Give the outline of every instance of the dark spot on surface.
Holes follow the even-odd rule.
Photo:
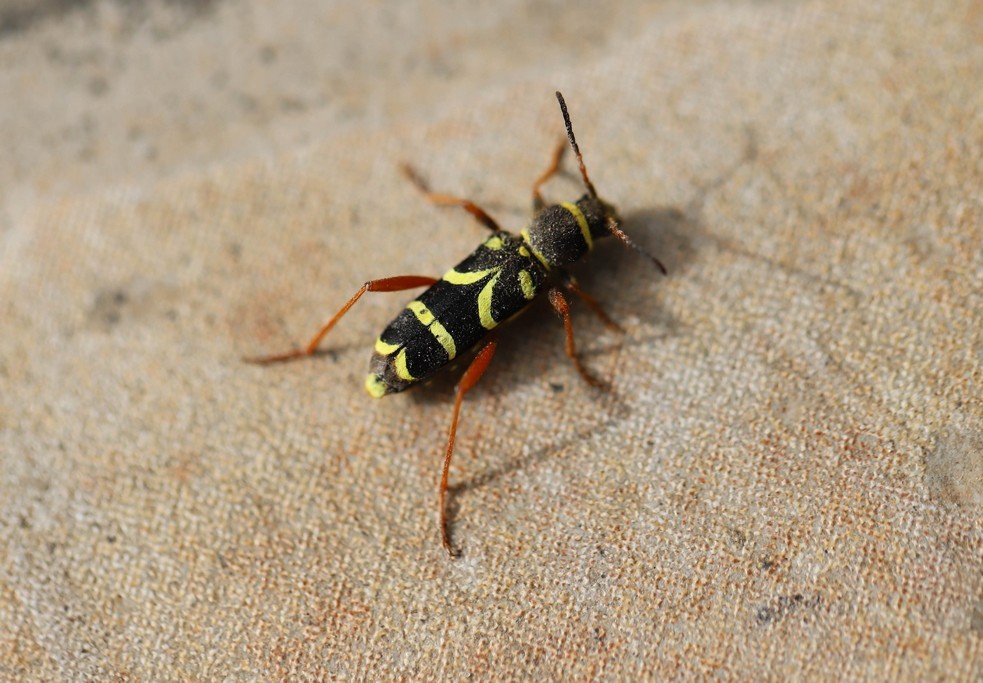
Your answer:
[[[934,435],[934,446],[925,456],[926,482],[930,496],[936,501],[947,507],[954,507],[979,510],[983,509],[983,432],[948,428],[942,430]]]
[[[107,79],[101,76],[96,76],[89,81],[88,88],[91,95],[98,97],[103,95],[108,91],[109,85]]]
[[[280,110],[285,112],[296,111],[303,111],[307,109],[307,104],[302,99],[294,97],[281,97],[279,101]]]
[[[91,4],[91,0],[42,0],[29,3],[14,3],[12,7],[6,7],[0,8],[0,35],[22,31],[43,20],[65,14]]]
[[[106,332],[123,323],[151,316],[164,316],[171,320],[178,319],[178,312],[174,305],[181,292],[171,283],[164,281],[153,281],[139,278],[123,285],[104,287],[95,290],[88,316],[89,326]]]
[[[983,599],[982,601],[977,602],[971,615],[970,623],[970,627],[973,631],[983,637]]]
[[[764,625],[772,622],[777,618],[775,610],[769,607],[759,607],[756,614],[756,618],[759,624]]]
[[[807,610],[813,610],[819,607],[823,601],[819,595],[808,598],[799,592],[795,594],[780,596],[769,604],[757,607],[755,614],[756,621],[762,626],[779,621],[797,612]]]
[[[101,289],[97,293],[89,317],[91,322],[105,329],[112,328],[120,322],[123,310],[129,299],[127,292],[120,288]]]
[[[744,548],[748,542],[747,534],[739,529],[733,528],[727,528],[727,534],[730,540],[739,548]]]
[[[120,10],[125,22],[125,28],[130,31],[148,21],[151,6],[156,4],[172,10],[173,17],[163,20],[155,17],[156,21],[167,21],[162,25],[151,25],[151,29],[159,36],[166,36],[188,26],[192,21],[208,15],[219,0],[123,0],[117,0],[116,5]],[[34,0],[30,2],[0,3],[0,39],[6,34],[19,32],[27,30],[38,24],[51,20],[55,20],[74,12],[90,12],[95,3],[91,0]]]
[[[559,393],[563,391],[565,387],[562,383],[555,383],[551,382],[549,385],[551,389],[554,393]]]

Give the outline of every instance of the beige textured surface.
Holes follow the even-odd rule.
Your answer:
[[[0,547],[0,678],[11,679],[229,680],[561,677],[578,680],[639,678],[979,680],[983,674],[983,8],[979,3],[843,3],[700,5],[688,10],[627,4],[607,21],[586,5],[564,13],[514,1],[485,16],[428,5],[354,11],[351,5],[208,3],[197,13],[180,4],[93,3],[63,15],[18,14],[0,40],[9,67],[0,79],[7,142],[0,251]],[[610,395],[586,389],[562,354],[562,328],[545,307],[517,322],[464,410],[453,478],[457,562],[446,559],[436,535],[435,494],[454,378],[375,402],[360,388],[371,342],[406,296],[365,298],[325,344],[330,352],[304,363],[264,369],[241,365],[238,355],[280,349],[304,338],[366,278],[409,272],[440,274],[483,236],[467,217],[427,206],[396,173],[396,160],[412,158],[439,189],[470,195],[515,229],[526,217],[529,188],[561,130],[551,90],[563,89],[595,183],[621,209],[632,234],[667,263],[668,279],[613,243],[600,249],[580,278],[628,331],[613,335],[578,307],[575,322],[587,363],[614,383]],[[72,64],[41,59],[51,45],[76,46],[102,84],[72,94]],[[578,192],[569,175],[547,188],[558,199]],[[122,139],[128,121],[140,121],[139,143]],[[68,105],[43,109],[61,90]],[[259,106],[238,108],[254,88]],[[69,153],[79,138],[92,153]]]

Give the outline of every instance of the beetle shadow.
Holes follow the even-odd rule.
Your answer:
[[[622,228],[640,248],[658,258],[665,266],[669,277],[678,277],[688,272],[697,260],[699,251],[714,246],[718,241],[704,223],[703,214],[707,200],[744,166],[755,162],[758,156],[757,135],[749,126],[745,131],[745,144],[741,155],[715,176],[698,185],[695,192],[682,206],[657,206],[622,213]],[[590,264],[571,269],[582,288],[604,304],[608,301],[632,302],[650,299],[652,294],[651,277],[661,278],[644,259],[626,257],[623,249],[614,246],[599,249],[591,257]],[[557,452],[612,428],[632,415],[633,405],[613,389],[600,392],[598,412],[602,419],[564,439],[547,445],[527,455],[517,457],[448,488],[447,509],[449,526],[454,526],[459,510],[459,495],[484,486],[520,470],[535,466]],[[646,333],[621,336],[613,343],[601,346],[578,343],[579,354],[589,365],[591,357],[613,355],[617,359],[636,346],[649,345],[662,339],[682,333],[679,322],[663,308],[643,306],[632,309],[632,316],[645,323]],[[534,327],[550,316],[522,316],[532,318],[521,337],[544,333]],[[501,360],[513,367],[522,358],[500,343],[500,351],[509,355]],[[454,375],[443,379],[445,389],[438,394],[453,396]],[[528,381],[526,372],[518,372],[521,381]],[[575,324],[575,335],[586,326]]]
[[[587,440],[614,428],[633,414],[632,406],[615,390],[587,389],[599,397],[592,406],[602,419],[559,440],[545,445],[540,448],[525,455],[510,458],[498,466],[487,468],[482,472],[463,481],[449,486],[446,505],[449,531],[454,538],[453,530],[460,510],[459,496],[493,483],[516,472],[533,468],[580,442]],[[456,540],[454,549],[456,554],[463,553],[464,543]]]

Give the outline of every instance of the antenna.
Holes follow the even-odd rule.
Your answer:
[[[555,94],[559,103],[564,120],[567,136],[571,146],[576,156],[584,183],[589,195],[593,198],[597,198],[597,192],[589,178],[586,169],[583,159],[575,138],[566,104],[562,95],[558,90]]]
[[[559,103],[564,120],[567,136],[571,146],[576,156],[584,183],[589,195],[600,202],[595,188],[588,176],[584,162],[573,132],[571,123],[565,100],[560,92],[556,91],[555,95]],[[622,243],[650,260],[664,275],[668,275],[666,268],[657,258],[647,252],[635,242],[630,239],[626,233],[622,231],[617,221],[613,216],[609,214],[608,221],[608,228],[611,234],[619,239]]]
[[[666,268],[657,258],[646,251],[640,246],[629,238],[627,234],[622,231],[614,218],[609,218],[608,224],[608,228],[612,235],[616,237],[620,240],[627,246],[651,260],[656,267],[666,276],[668,275]]]

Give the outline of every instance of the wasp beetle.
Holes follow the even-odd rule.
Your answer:
[[[664,265],[633,242],[621,228],[616,208],[599,197],[589,177],[573,132],[563,95],[556,91],[569,145],[576,157],[586,193],[576,201],[547,205],[539,189],[558,172],[567,142],[557,145],[548,168],[533,184],[533,220],[519,235],[503,230],[491,216],[470,200],[433,192],[410,166],[403,165],[403,173],[435,205],[461,206],[492,233],[475,251],[440,278],[406,275],[367,281],[303,348],[279,354],[244,359],[255,364],[270,364],[313,355],[325,336],[365,292],[393,292],[427,286],[426,290],[403,309],[376,340],[364,388],[375,398],[405,390],[431,376],[459,356],[479,347],[457,386],[439,490],[439,524],[443,546],[453,557],[456,553],[450,541],[446,503],[449,470],[462,400],[488,367],[496,348],[496,327],[523,310],[543,292],[565,325],[565,351],[584,380],[597,387],[602,384],[582,365],[576,353],[566,291],[583,300],[608,327],[619,329],[594,299],[581,290],[564,268],[580,260],[592,250],[595,241],[611,235],[648,258],[665,274]]]

